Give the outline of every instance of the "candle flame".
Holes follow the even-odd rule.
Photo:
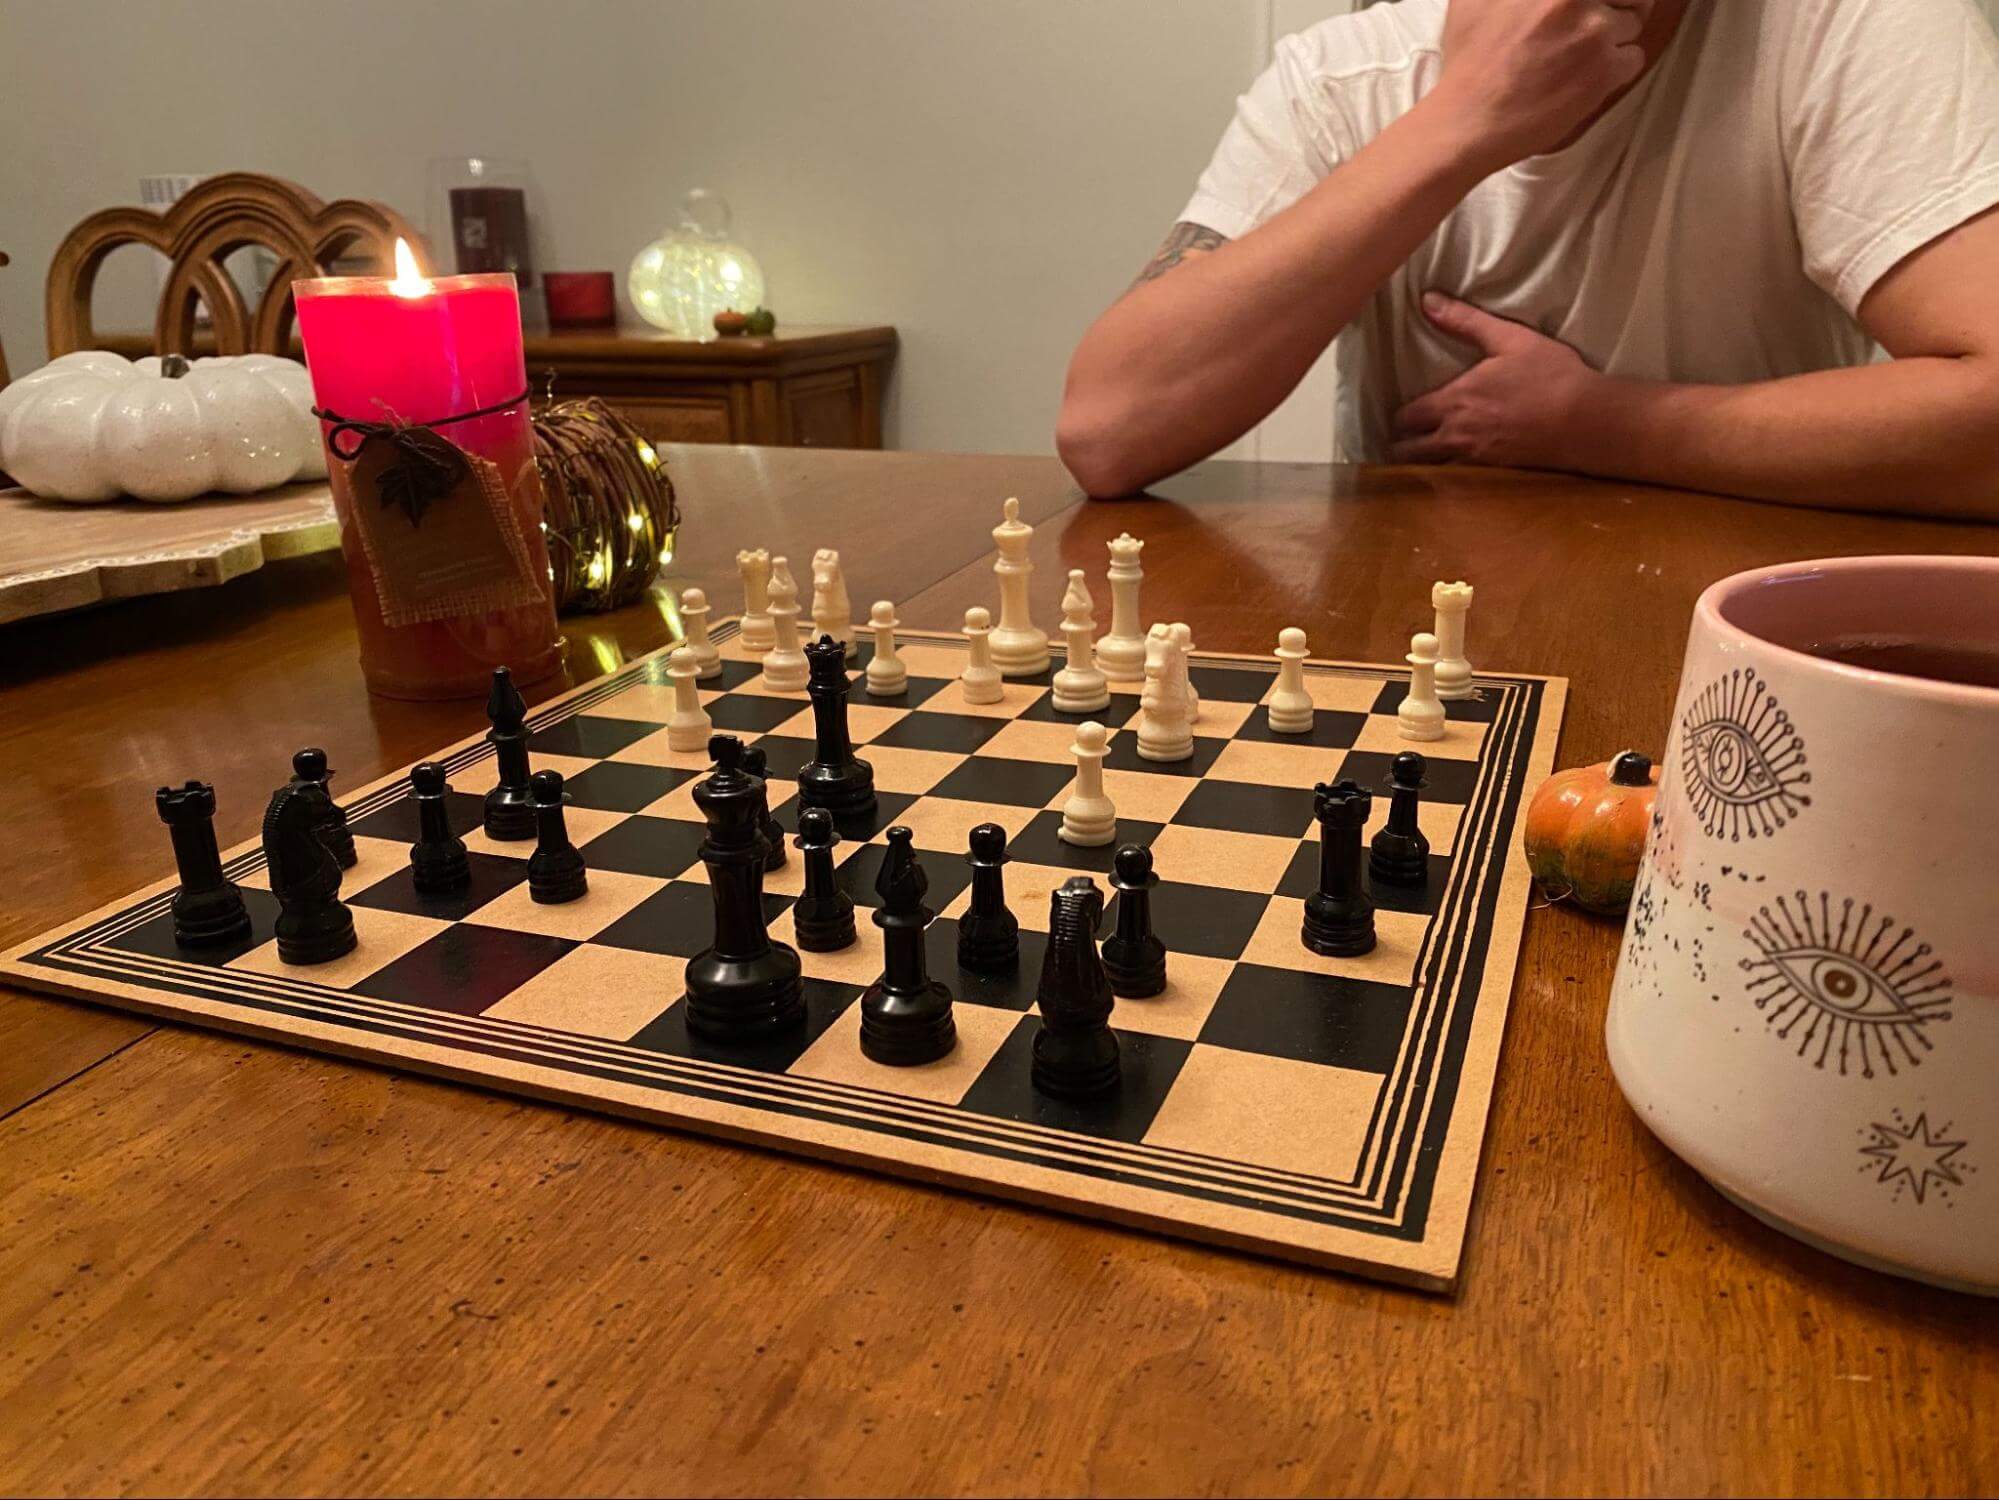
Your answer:
[[[409,298],[424,296],[432,290],[431,282],[422,275],[420,267],[412,249],[405,239],[397,237],[394,252],[396,276],[390,283],[390,290],[397,296]]]

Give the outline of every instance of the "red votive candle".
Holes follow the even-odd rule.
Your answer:
[[[609,271],[590,272],[546,272],[542,277],[550,327],[606,327],[615,325],[614,278]]]
[[[298,320],[318,408],[348,421],[429,426],[467,453],[495,465],[514,524],[518,526],[537,593],[513,604],[408,623],[389,624],[356,517],[353,475],[335,443],[329,469],[360,642],[361,669],[371,691],[394,698],[427,699],[482,696],[494,667],[506,665],[521,684],[549,676],[562,661],[542,524],[543,502],[526,399],[470,420],[446,420],[510,401],[527,390],[518,295],[513,275],[502,273],[422,279],[411,261],[394,281],[378,277],[321,278],[293,283]],[[342,433],[348,453],[355,448],[352,433]],[[322,418],[323,440],[335,425]],[[447,504],[472,503],[456,494]]]

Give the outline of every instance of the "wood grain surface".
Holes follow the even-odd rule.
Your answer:
[[[275,561],[339,548],[340,535],[329,484],[323,480],[287,485],[258,495],[210,495],[175,504],[156,504],[130,499],[87,505],[44,500],[21,488],[0,488],[0,623],[119,599],[219,585]]]
[[[1729,1208],[1636,1123],[1609,1078],[1600,1037],[1617,929],[1561,907],[1532,913],[1459,1296],[1417,1294],[27,996],[0,997],[0,1485],[33,1492],[1108,1492],[1990,1492],[1999,1487],[1999,1307],[1857,1270],[1798,1246]],[[1066,566],[1087,567],[1105,611],[1104,542],[1123,528],[1146,538],[1145,616],[1188,620],[1204,649],[1266,650],[1283,624],[1307,627],[1315,654],[1378,660],[1404,651],[1437,576],[1476,582],[1470,651],[1477,664],[1572,678],[1563,763],[1660,745],[1694,596],[1716,576],[1777,559],[1884,551],[1992,552],[1999,529],[1827,514],[1539,476],[1480,471],[1209,465],[1134,503],[1082,504],[1052,460],[683,447],[670,454],[689,515],[679,566],[729,607],[735,548],[841,546],[855,602],[895,596],[911,624],[946,628],[993,595],[988,533],[1008,492],[1036,523],[1034,600],[1050,624]],[[0,765],[13,815],[0,850],[0,945],[119,895],[168,868],[149,789],[192,774],[219,784],[223,843],[248,836],[293,747],[317,741],[353,785],[478,726],[479,705],[392,705],[362,692],[336,557],[279,562],[225,590],[145,600],[0,630]],[[670,611],[654,604],[567,622],[572,682],[671,638]]]

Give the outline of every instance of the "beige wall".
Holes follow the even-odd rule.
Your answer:
[[[1084,322],[1128,281],[1175,216],[1264,46],[1269,6],[1225,0],[575,0],[0,0],[0,243],[15,263],[0,273],[0,335],[18,372],[42,357],[41,277],[60,235],[91,209],[136,199],[141,174],[251,168],[297,178],[324,196],[372,195],[424,216],[427,157],[461,151],[524,158],[533,166],[539,254],[549,267],[624,269],[634,251],[670,220],[684,188],[706,183],[732,200],[739,232],[765,263],[778,316],[789,321],[887,321],[904,334],[889,437],[903,447],[1047,451],[1067,352]]]

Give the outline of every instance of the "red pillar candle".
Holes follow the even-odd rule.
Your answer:
[[[484,695],[493,667],[505,665],[522,684],[547,676],[561,663],[543,527],[543,499],[533,452],[518,296],[513,275],[504,273],[422,279],[399,241],[398,278],[344,277],[294,282],[297,318],[319,410],[347,421],[428,426],[465,452],[494,465],[539,594],[525,601],[391,624],[356,517],[354,467],[338,455],[355,451],[355,434],[343,431],[328,464],[359,635],[362,670],[370,690],[388,697],[428,699]],[[492,414],[459,421],[449,419],[515,399],[524,398]],[[400,534],[384,525],[374,536],[378,552]],[[444,504],[478,504],[477,494],[454,493]],[[334,434],[331,420],[322,420],[323,437]]]

